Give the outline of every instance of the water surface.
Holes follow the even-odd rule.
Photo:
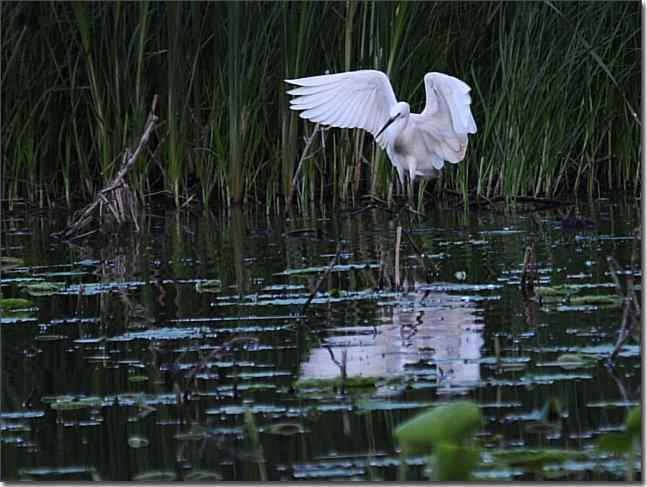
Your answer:
[[[526,245],[534,242],[540,288],[567,284],[576,296],[616,295],[606,258],[611,255],[640,284],[639,256],[632,268],[633,230],[639,224],[640,204],[634,200],[599,200],[578,206],[593,225],[576,229],[563,228],[558,210],[501,207],[465,212],[461,209],[435,208],[422,217],[397,215],[377,209],[359,213],[336,211],[284,219],[235,212],[225,216],[152,210],[141,234],[117,234],[68,246],[49,237],[66,223],[60,216],[22,211],[2,214],[2,255],[20,258],[24,262],[3,268],[1,295],[31,300],[29,307],[2,315],[2,479],[190,479],[252,480],[257,479],[396,479],[401,458],[392,434],[397,425],[428,407],[459,399],[472,399],[480,406],[485,422],[478,436],[485,453],[494,449],[553,448],[589,452],[589,458],[539,471],[481,469],[481,478],[624,479],[626,465],[619,459],[598,454],[593,447],[600,434],[621,429],[627,411],[640,402],[641,361],[639,344],[627,341],[611,368],[605,364],[614,346],[622,316],[622,306],[560,298],[526,301],[518,288]],[[347,376],[373,377],[366,388],[345,390],[308,379],[334,379],[345,365]],[[558,425],[542,425],[540,410],[553,398],[561,405]],[[401,290],[395,289],[395,239],[397,225],[403,226],[400,265]],[[424,479],[425,458],[408,458],[409,479]],[[29,283],[58,282],[56,290],[41,296],[29,295]],[[558,360],[566,353],[579,353],[586,361],[568,365]],[[320,291],[303,309],[323,274]],[[325,275],[339,248],[339,255],[331,272]]]

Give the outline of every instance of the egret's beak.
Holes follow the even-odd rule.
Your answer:
[[[389,119],[379,132],[377,133],[376,138],[380,136],[385,130],[387,128],[398,118],[401,116],[400,112]]]

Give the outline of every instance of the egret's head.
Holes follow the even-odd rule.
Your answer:
[[[394,122],[399,119],[406,120],[410,113],[410,105],[406,102],[397,102],[392,108],[389,115],[389,118],[385,124],[378,133],[375,137],[378,137]]]

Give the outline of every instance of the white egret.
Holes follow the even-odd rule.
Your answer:
[[[470,107],[470,87],[462,81],[446,74],[430,72],[425,75],[426,105],[422,113],[410,113],[410,105],[406,102],[398,102],[386,73],[375,70],[354,71],[295,79],[284,81],[299,86],[286,92],[295,97],[290,100],[290,109],[301,112],[300,117],[325,125],[343,128],[361,128],[372,134],[379,146],[386,150],[392,164],[397,170],[400,181],[404,189],[405,174],[409,176],[412,188],[415,177],[430,178],[437,175],[445,161],[457,163],[464,159],[468,143],[468,134],[476,133],[477,129]]]

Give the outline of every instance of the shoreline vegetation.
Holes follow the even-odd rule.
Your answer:
[[[156,3],[143,1],[134,3],[2,2],[2,203],[47,207],[56,202],[73,208],[88,203],[118,175],[126,154],[134,150],[143,134],[153,96],[159,95],[159,123],[128,175],[128,187],[140,204],[157,195],[166,194],[174,206],[226,207],[232,205],[264,205],[267,211],[290,205],[305,209],[333,202],[349,205],[368,195],[390,203],[399,193],[396,173],[369,134],[356,130],[318,128],[289,110],[284,79],[367,68],[387,71],[399,99],[410,100],[415,113],[424,107],[423,75],[429,71],[448,72],[472,86],[472,109],[480,131],[471,137],[466,159],[455,167],[445,168],[439,178],[417,184],[418,206],[427,198],[455,194],[466,203],[504,197],[559,198],[576,195],[596,196],[614,191],[640,195],[640,32],[640,2],[543,2],[521,3],[477,2],[344,2],[262,3],[224,2]]]

